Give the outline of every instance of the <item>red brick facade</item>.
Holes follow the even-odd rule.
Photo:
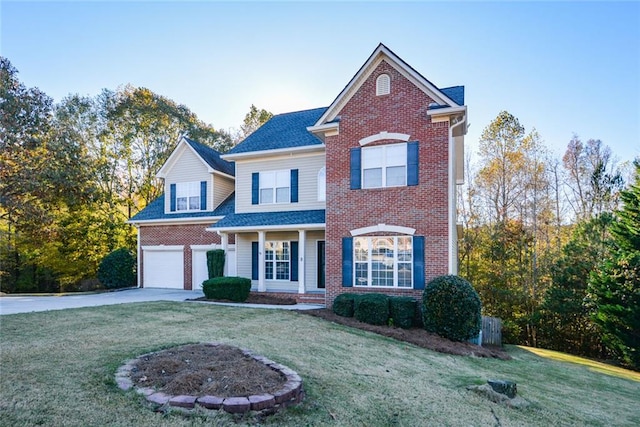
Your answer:
[[[327,137],[325,142],[326,146],[327,197],[326,202],[326,278],[327,288],[326,303],[329,308],[336,296],[344,292],[383,292],[387,294],[420,297],[423,291],[401,289],[342,287],[342,237],[350,237],[350,230],[380,224],[394,225],[415,228],[415,236],[425,236],[425,281],[448,272],[448,164],[449,122],[432,123],[426,109],[433,101],[422,91],[387,63],[382,62],[340,111],[339,135]],[[410,141],[419,141],[419,185],[390,188],[350,190],[350,148],[359,146],[359,140],[384,131],[410,134]],[[376,79],[383,72],[391,77],[391,90],[389,95],[376,96]],[[380,141],[366,146],[378,145],[396,141]]]
[[[166,225],[140,226],[140,246],[173,245],[184,245],[184,285],[186,290],[192,290],[192,256],[191,245],[202,245],[221,244],[221,238],[217,233],[204,230],[211,225],[210,221],[205,223],[178,225]],[[138,263],[138,268],[140,272],[141,284],[145,283],[144,282],[143,274],[144,270],[144,251],[142,251],[141,258]],[[229,243],[233,243],[232,236],[230,236]]]

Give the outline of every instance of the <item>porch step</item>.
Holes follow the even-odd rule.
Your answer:
[[[325,295],[323,294],[321,295],[313,296],[305,295],[299,296],[298,299],[300,303],[311,304],[320,304],[324,305],[325,303]]]

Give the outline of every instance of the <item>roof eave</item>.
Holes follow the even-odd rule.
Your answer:
[[[468,107],[464,106],[458,106],[442,108],[430,110],[427,110],[427,115],[435,117],[440,116],[445,116],[460,113],[466,113]]]
[[[309,230],[326,229],[326,223],[311,223],[309,224],[294,224],[272,225],[257,225],[247,226],[225,227],[208,227],[204,230],[212,232],[247,232],[268,231],[291,230]]]
[[[260,157],[292,153],[299,153],[319,151],[324,151],[326,147],[324,144],[313,144],[299,147],[292,147],[277,149],[243,152],[244,153],[226,154],[221,156],[222,159],[232,161],[255,157]]]
[[[137,220],[128,220],[124,223],[135,225],[149,225],[160,224],[164,225],[177,224],[184,224],[207,223],[216,222],[225,217],[219,215],[217,216],[189,217],[185,218],[163,218],[159,219]]]

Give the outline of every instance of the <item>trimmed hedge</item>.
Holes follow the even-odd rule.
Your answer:
[[[224,249],[214,249],[206,252],[208,273],[208,277],[209,279],[218,277],[222,277],[224,275],[225,253]]]
[[[354,317],[354,305],[355,301],[359,296],[358,294],[348,293],[343,293],[336,297],[333,303],[333,312],[338,315],[345,317]]]
[[[204,281],[202,285],[205,296],[209,299],[219,299],[230,300],[236,302],[242,302],[246,301],[249,295],[251,287],[251,280],[247,278],[237,277],[217,277]]]
[[[389,317],[389,298],[387,295],[371,293],[358,296],[354,302],[354,316],[357,320],[374,325],[386,325]]]
[[[389,297],[389,317],[392,321],[394,326],[398,326],[402,328],[407,329],[412,327],[416,309],[416,300],[410,297]]]
[[[455,341],[464,341],[477,336],[481,328],[481,302],[479,296],[470,283],[458,276],[448,275],[435,278],[426,285],[423,294],[423,311],[424,329]]]
[[[125,248],[120,248],[105,256],[100,263],[97,274],[98,279],[105,288],[111,289],[136,286],[136,261],[132,252]]]

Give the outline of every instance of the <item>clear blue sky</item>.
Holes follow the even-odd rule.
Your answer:
[[[640,2],[364,2],[280,3],[262,2],[236,3],[210,2],[17,2],[0,0],[0,52],[20,71],[19,78],[28,86],[37,86],[58,101],[70,93],[95,96],[103,88],[115,89],[128,83],[148,88],[190,108],[203,120],[222,130],[239,126],[251,104],[278,113],[329,105],[381,41],[438,87],[465,85],[471,126],[466,141],[469,149],[475,152],[481,132],[502,109],[514,114],[528,131],[535,127],[551,150],[561,156],[574,132],[584,139],[602,139],[622,162],[640,155]]]

